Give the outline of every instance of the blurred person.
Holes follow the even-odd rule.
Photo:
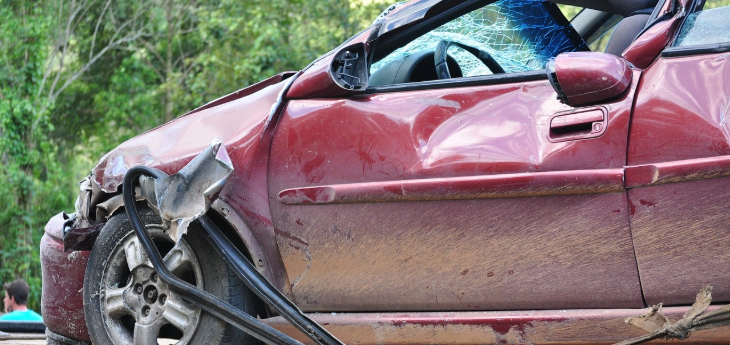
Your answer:
[[[27,308],[27,302],[29,294],[29,286],[23,279],[18,279],[12,282],[4,284],[5,293],[4,306],[6,314],[0,315],[0,321],[43,321],[42,317],[34,311]]]

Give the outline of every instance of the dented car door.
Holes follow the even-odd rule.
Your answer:
[[[464,310],[500,310],[585,308],[641,308],[643,304],[629,226],[626,194],[623,181],[631,107],[641,71],[635,70],[632,85],[618,97],[591,106],[571,107],[560,102],[539,62],[533,70],[510,70],[502,56],[494,56],[506,73],[461,77],[452,75],[450,79],[408,81],[372,86],[361,94],[343,98],[299,96],[289,102],[279,121],[272,145],[269,173],[269,194],[277,240],[296,304],[305,311]],[[421,53],[433,62],[435,52],[429,50],[394,57],[389,63],[407,65],[408,59]],[[495,6],[520,6],[520,2],[500,1]],[[525,0],[526,5],[552,6]],[[295,82],[289,95],[300,88]],[[413,69],[423,77],[425,70]]]
[[[713,286],[713,302],[730,302],[730,253],[726,249],[730,244],[730,217],[727,211],[727,192],[730,185],[730,123],[727,118],[730,107],[730,40],[727,35],[730,10],[722,1],[707,0],[701,12],[689,14],[679,30],[678,37],[645,72],[639,91],[631,127],[626,183],[629,190],[631,223],[636,249],[637,260],[646,301],[650,304],[689,305],[693,303],[695,292],[705,285]]]

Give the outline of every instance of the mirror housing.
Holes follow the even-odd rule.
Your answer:
[[[346,97],[359,93],[367,88],[369,77],[365,43],[356,43],[341,49],[334,53],[314,62],[292,85],[287,94],[288,98]]]
[[[367,88],[368,84],[368,69],[364,43],[358,43],[353,45],[346,47],[335,53],[334,57],[332,61],[330,71],[331,77],[337,85],[347,90],[363,90]]]
[[[632,70],[630,65],[625,59],[609,54],[597,52],[570,52],[561,54],[547,62],[546,67],[549,81],[558,94],[558,98],[564,103],[572,106],[576,106],[594,103],[613,98],[620,95],[630,86],[632,78]]]

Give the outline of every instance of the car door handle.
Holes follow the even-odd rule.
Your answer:
[[[600,136],[605,132],[606,126],[606,116],[605,111],[601,108],[595,108],[567,114],[558,114],[551,118],[549,138],[552,142],[583,139]]]

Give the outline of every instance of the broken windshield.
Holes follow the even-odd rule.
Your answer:
[[[730,36],[729,25],[727,19],[730,14],[730,7],[726,7],[712,8],[720,4],[725,6],[730,5],[727,1],[708,1],[702,11],[690,14],[687,19],[675,43],[675,46],[685,46],[715,44],[730,42]]]
[[[506,73],[519,72],[542,69],[548,59],[563,52],[587,50],[584,43],[560,12],[556,5],[545,1],[535,0],[526,0],[516,1],[500,0],[457,18],[423,35],[378,61],[371,66],[371,74],[390,62],[402,59],[417,52],[434,51],[438,43],[443,40],[455,42],[476,48],[490,54],[502,67]],[[448,52],[458,63],[464,76],[471,76],[491,74],[489,68],[480,60],[464,50],[454,47]]]

